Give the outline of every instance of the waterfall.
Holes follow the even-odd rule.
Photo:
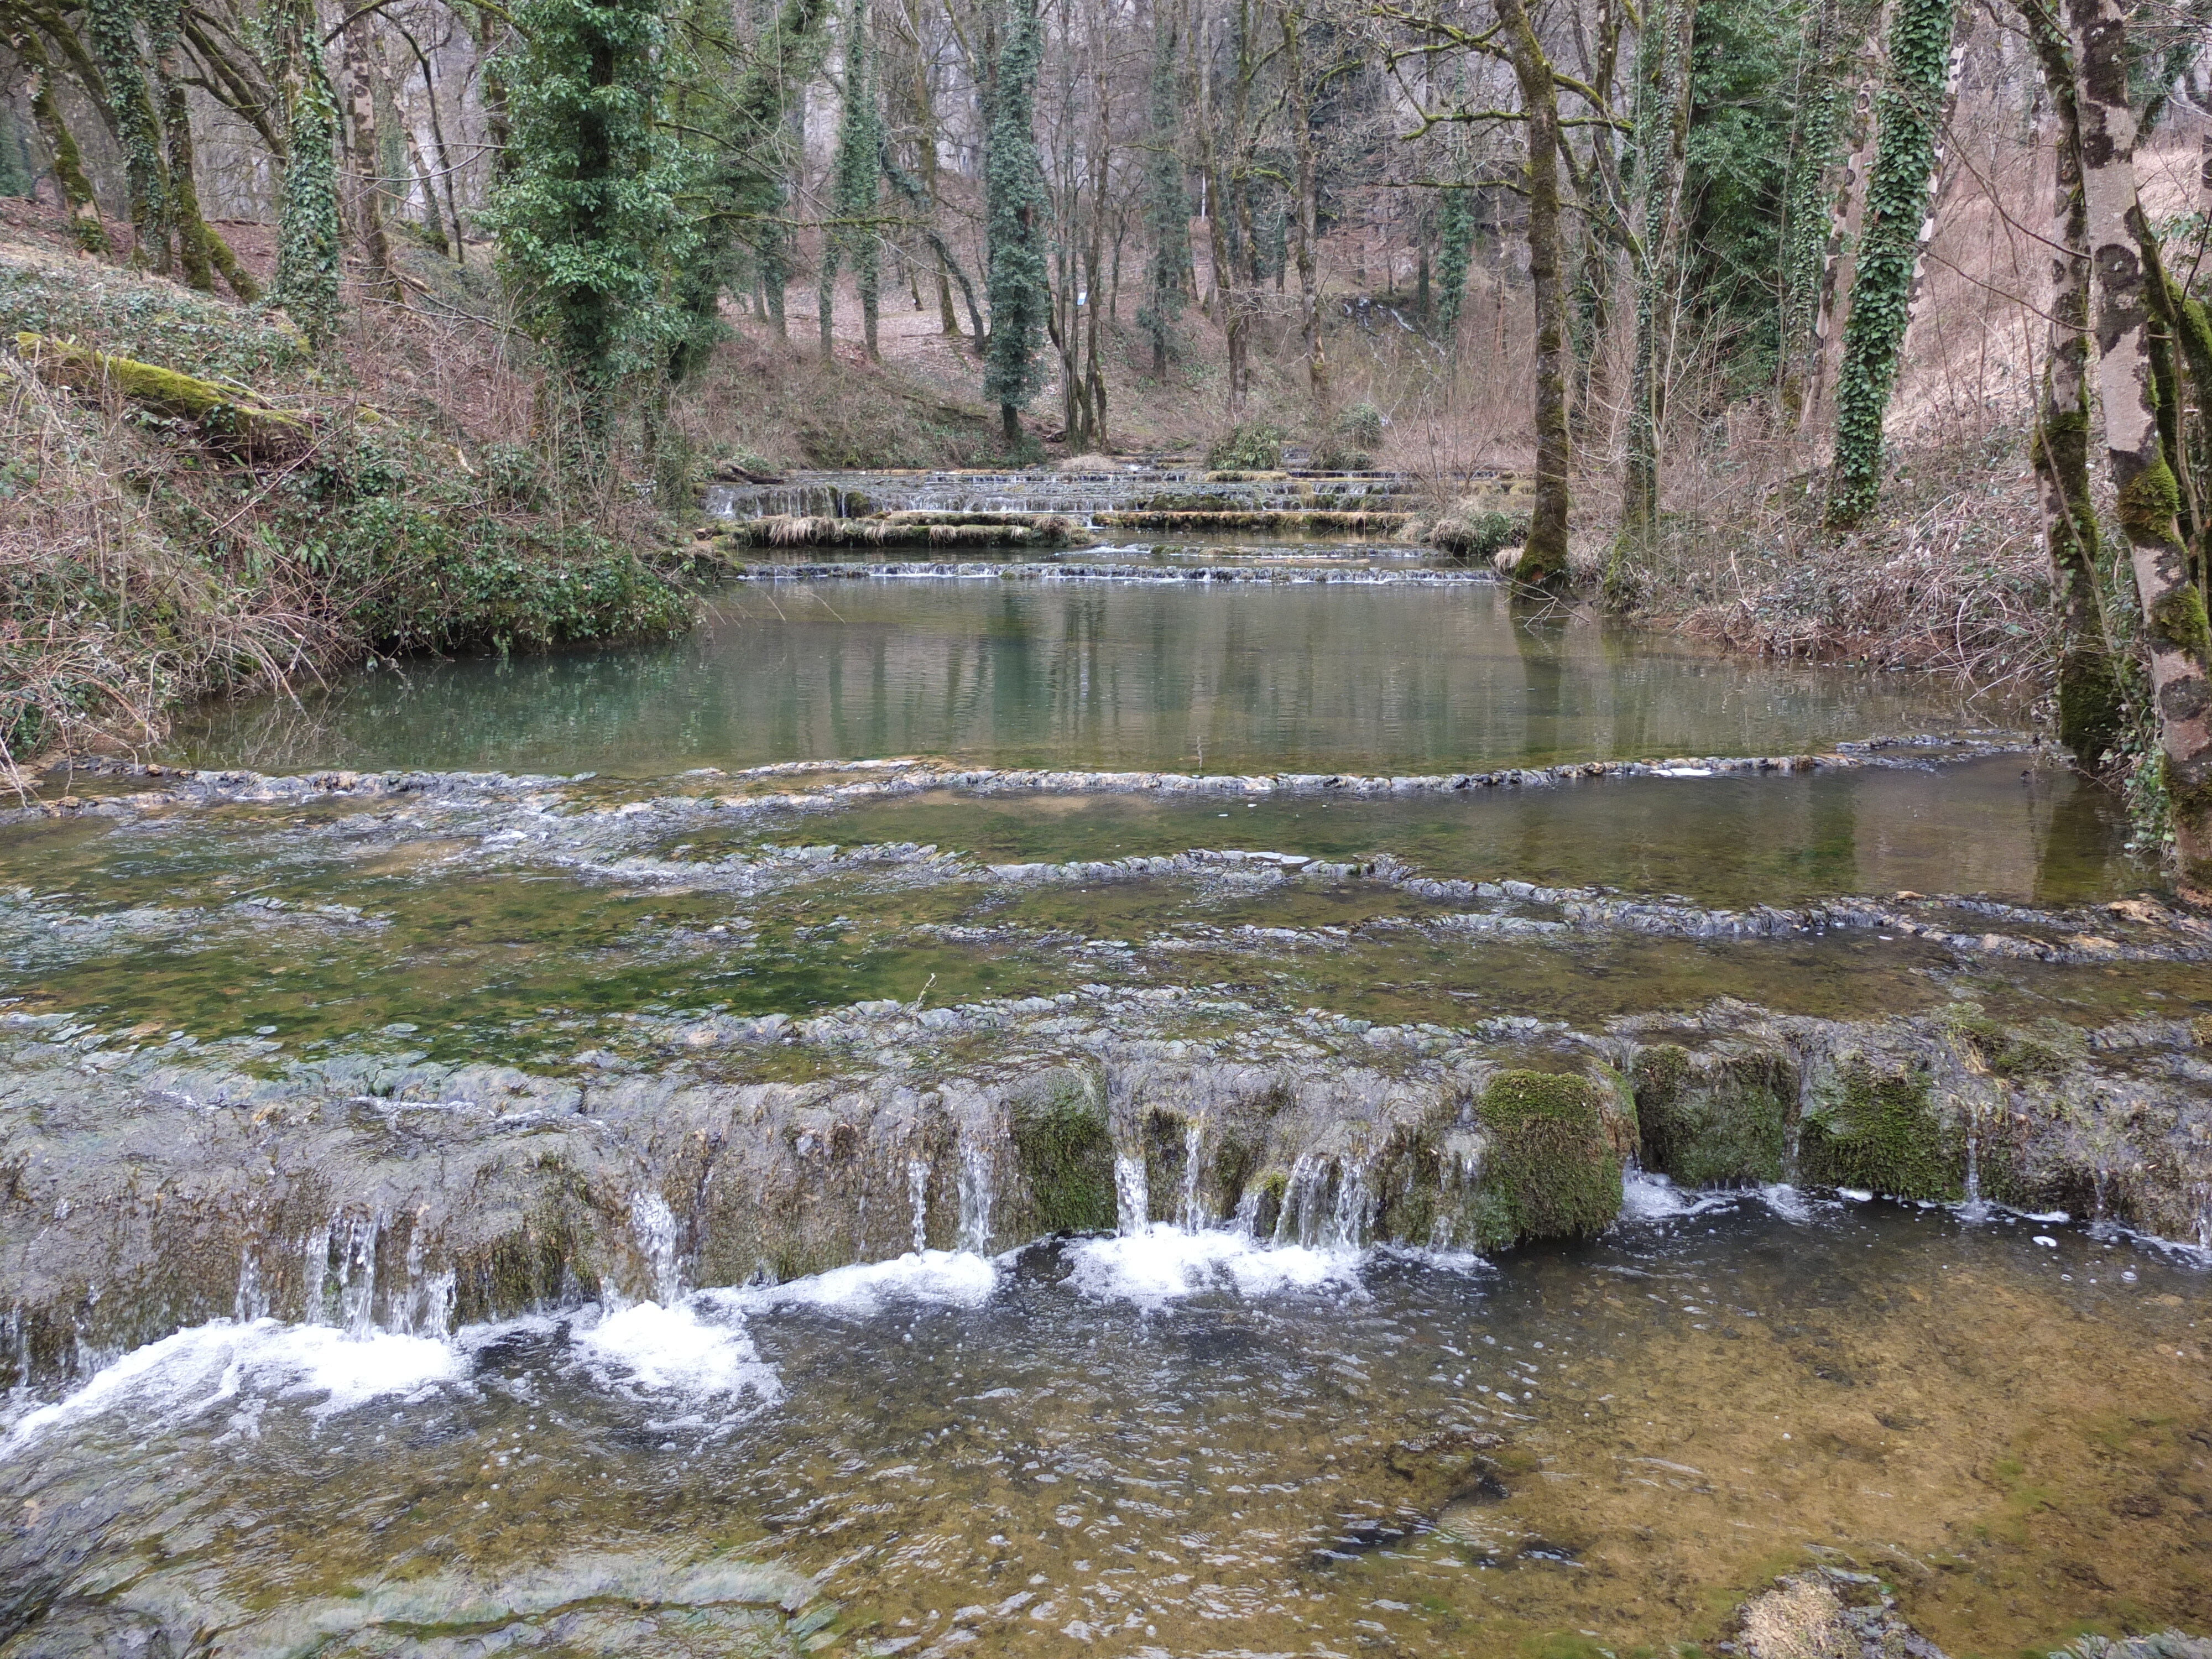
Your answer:
[[[910,1156],[907,1164],[908,1182],[910,1206],[912,1248],[918,1255],[927,1249],[927,1191],[928,1168],[924,1159]]]
[[[1184,1231],[1196,1232],[1209,1224],[1211,1218],[1205,1209],[1200,1186],[1201,1158],[1205,1124],[1203,1118],[1194,1117],[1185,1121],[1184,1158],[1182,1200],[1176,1221]]]
[[[1149,1192],[1146,1170],[1141,1158],[1124,1153],[1116,1155],[1115,1170],[1118,1231],[1127,1237],[1144,1231],[1149,1221]]]
[[[664,1307],[672,1307],[682,1295],[677,1221],[665,1198],[656,1192],[642,1191],[633,1194],[631,1203],[631,1229],[650,1274],[650,1298]]]
[[[1340,1175],[1333,1212],[1322,1243],[1324,1248],[1340,1250],[1357,1249],[1364,1244],[1367,1231],[1370,1197],[1365,1181],[1365,1167],[1363,1162],[1347,1160],[1340,1164]]]
[[[234,1316],[236,1322],[243,1325],[269,1316],[270,1310],[270,1300],[258,1260],[250,1240],[242,1250],[238,1285],[234,1298]]]
[[[960,1167],[958,1202],[959,1214],[958,1249],[979,1255],[988,1255],[992,1237],[995,1190],[993,1149],[964,1132],[959,1140]]]
[[[1988,1207],[1982,1200],[1978,1158],[1978,1139],[1977,1121],[1971,1110],[1966,1116],[1966,1146],[1965,1201],[1961,1213],[1967,1218],[1978,1218],[1987,1213]]]

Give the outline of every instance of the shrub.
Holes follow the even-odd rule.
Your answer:
[[[1231,428],[1210,444],[1206,454],[1206,465],[1211,471],[1265,471],[1279,470],[1282,465],[1282,450],[1285,434],[1279,428],[1266,422],[1244,422]]]
[[[1524,515],[1510,515],[1493,508],[1485,508],[1470,501],[1462,501],[1431,526],[1425,538],[1429,544],[1467,560],[1488,562],[1505,548],[1520,544],[1528,532],[1528,519]]]

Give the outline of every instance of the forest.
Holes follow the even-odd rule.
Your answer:
[[[22,244],[81,252],[10,264],[4,309],[26,360],[9,409],[10,755],[49,749],[72,725],[153,731],[166,698],[360,652],[581,638],[677,625],[686,575],[654,554],[702,479],[802,465],[1001,464],[1186,447],[1227,465],[1395,465],[1426,479],[1442,544],[1471,469],[1527,481],[1516,582],[1762,651],[1918,668],[2045,700],[2047,728],[2082,767],[2125,785],[2145,832],[2212,885],[2212,701],[2203,599],[2212,495],[2212,17],[2200,0],[1496,0],[1442,7],[1329,0],[380,0],[348,9],[295,0],[0,0],[0,186],[24,200]],[[145,349],[147,303],[76,277],[95,264],[222,297],[250,326],[191,324],[212,389],[148,392],[159,419],[231,422],[227,459],[162,494],[115,484],[148,441],[55,400],[72,338]],[[46,624],[56,615],[226,614],[176,624],[162,662],[106,672]],[[302,397],[405,418],[318,424],[306,469],[276,434]],[[351,495],[377,498],[374,548],[300,526]],[[165,549],[112,570],[123,528]],[[521,568],[543,571],[557,604],[517,597]],[[208,584],[270,594],[216,603]]]

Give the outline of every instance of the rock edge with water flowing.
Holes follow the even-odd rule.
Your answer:
[[[218,1316],[275,1316],[417,1332],[591,1299],[605,1285],[642,1297],[663,1280],[632,1224],[640,1204],[665,1206],[688,1287],[784,1279],[923,1248],[999,1250],[1054,1232],[1231,1221],[1286,1243],[1484,1249],[1600,1231],[1616,1218],[1632,1158],[1691,1188],[1791,1183],[2069,1212],[2212,1247],[2212,1075],[2190,1026],[2165,1021],[2088,1031],[2002,1026],[1967,1003],[1923,1018],[1857,1022],[1776,1015],[1731,1002],[1687,1017],[1637,1016],[1590,1034],[1522,1018],[1458,1030],[1267,1011],[1216,992],[1106,989],[933,1009],[878,1001],[813,1018],[635,1018],[623,1050],[588,1049],[562,1074],[429,1062],[396,1030],[374,1048],[301,1061],[258,1039],[137,1044],[56,1016],[0,1015],[0,1387],[59,1381],[117,1352]]]

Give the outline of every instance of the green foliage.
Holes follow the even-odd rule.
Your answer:
[[[659,364],[678,324],[661,302],[662,261],[675,222],[668,151],[655,120],[663,80],[661,19],[653,0],[523,0],[515,16],[526,42],[509,69],[513,164],[498,180],[486,222],[501,236],[501,267],[517,299],[519,315],[578,387],[588,438],[599,439],[612,418],[622,380]]]
[[[1372,450],[1380,447],[1383,438],[1386,422],[1383,414],[1373,403],[1362,400],[1347,405],[1339,412],[1333,424],[1334,434],[1360,448]]]
[[[1882,431],[1906,325],[1921,229],[1927,210],[1954,21],[1952,0],[1898,0],[1887,42],[1893,77],[1877,97],[1878,140],[1869,180],[1837,392],[1835,453],[1826,517],[1832,525],[1845,528],[1859,522],[1879,497],[1883,451]]]
[[[1206,453],[1205,462],[1210,471],[1264,471],[1279,470],[1282,465],[1282,449],[1285,435],[1280,428],[1267,422],[1254,422],[1236,425],[1213,441]]]
[[[58,338],[99,340],[103,349],[204,377],[256,388],[274,376],[294,374],[307,367],[312,359],[301,334],[222,302],[156,284],[88,283],[33,267],[0,264],[0,338],[26,331]]]
[[[1778,343],[1778,319],[1792,279],[1784,262],[1807,257],[1802,244],[1783,245],[1785,216],[1793,210],[1793,130],[1797,126],[1799,88],[1814,21],[1808,0],[1699,0],[1694,20],[1691,119],[1684,155],[1683,200],[1687,215],[1683,281],[1696,308],[1723,325],[1729,343],[1726,362],[1738,385],[1758,385],[1770,379]],[[1812,194],[1818,202],[1820,164],[1808,147],[1797,167],[1811,174]],[[1813,209],[1812,276],[1817,286],[1821,214]],[[1832,88],[1812,106],[1814,117],[1840,94]]]
[[[1015,416],[1044,384],[1044,368],[1039,358],[1050,304],[1045,243],[1049,206],[1033,131],[1033,100],[1042,55],[1036,0],[1005,0],[995,88],[987,125],[985,168],[990,331],[983,385],[986,399],[1001,406],[1009,441],[1018,435]]]
[[[1177,85],[1176,36],[1164,20],[1156,20],[1143,203],[1143,219],[1152,248],[1143,302],[1136,316],[1139,327],[1152,343],[1156,374],[1164,370],[1174,346],[1175,330],[1184,303],[1184,278],[1190,259],[1185,168],[1176,137],[1183,121]]]
[[[1523,544],[1530,528],[1528,514],[1511,515],[1471,500],[1461,503],[1431,526],[1425,538],[1430,544],[1464,559],[1488,563],[1502,550]]]
[[[278,257],[274,297],[300,326],[315,349],[325,349],[336,335],[339,321],[341,254],[336,159],[339,125],[335,97],[318,52],[304,50],[288,115],[289,154],[284,169],[278,223]]]
[[[1467,278],[1474,242],[1474,220],[1471,190],[1461,185],[1444,187],[1439,209],[1437,314],[1440,331],[1449,337],[1455,329],[1463,307]]]

